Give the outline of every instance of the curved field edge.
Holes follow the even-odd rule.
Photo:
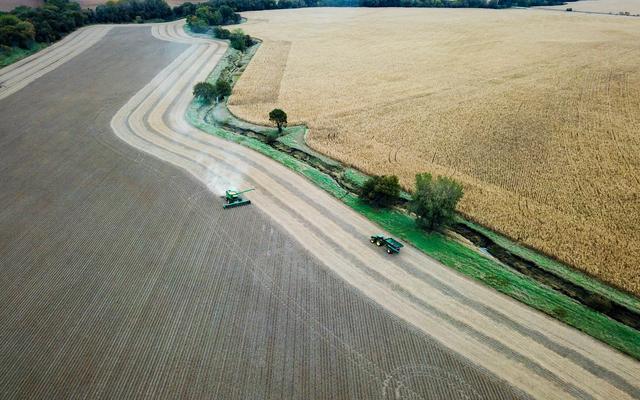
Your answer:
[[[394,210],[376,209],[360,201],[358,197],[340,186],[331,176],[307,164],[256,139],[225,130],[206,118],[211,108],[193,100],[187,111],[186,118],[189,123],[205,132],[248,147],[278,162],[303,176],[385,230],[396,236],[445,265],[492,288],[565,323],[640,361],[640,332],[593,310],[523,275],[508,269],[498,262],[483,256],[477,252],[439,233],[427,233],[416,227],[412,217]],[[622,292],[598,282],[557,262],[515,244],[503,237],[492,232],[494,236],[509,243],[510,250],[515,249],[526,258],[535,256],[535,260],[544,260],[540,265],[581,282],[591,282],[589,287],[606,296],[614,298],[635,309],[640,308],[640,301]],[[230,48],[206,80],[214,83],[227,65],[234,51]],[[358,181],[364,175],[354,170],[346,169]]]

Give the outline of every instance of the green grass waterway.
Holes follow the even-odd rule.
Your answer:
[[[396,210],[375,208],[359,200],[357,196],[341,187],[333,178],[287,153],[278,150],[259,140],[222,129],[216,123],[205,119],[211,108],[193,101],[187,112],[187,119],[191,124],[208,133],[248,147],[269,157],[303,176],[385,230],[415,247],[443,264],[496,290],[560,320],[613,347],[640,360],[640,332],[591,309],[568,297],[530,278],[510,269],[502,264],[440,233],[428,233],[418,228],[410,215]],[[484,234],[506,249],[570,281],[601,294],[636,310],[640,309],[640,300],[608,286],[545,256],[519,245],[500,235],[474,223],[460,218],[460,222],[465,223]],[[305,127],[289,127],[278,141],[293,148],[306,152],[310,150],[304,142]],[[368,176],[352,168],[345,168],[342,177],[359,187]],[[214,83],[228,64],[226,56],[238,57],[231,49],[206,80]],[[235,123],[236,118],[229,113],[225,118],[225,123]],[[238,120],[241,126],[252,124]],[[333,163],[338,162],[320,154]],[[266,127],[256,127],[260,129],[270,129]]]

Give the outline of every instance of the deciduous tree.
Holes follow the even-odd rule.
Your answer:
[[[283,110],[279,109],[273,109],[269,114],[269,120],[274,123],[276,124],[279,133],[282,133],[282,128],[287,126],[287,115]]]
[[[373,176],[365,182],[360,192],[360,197],[377,207],[387,207],[393,205],[397,200],[400,193],[400,184],[397,176],[392,175],[390,176]]]
[[[193,91],[194,96],[209,105],[216,97],[216,88],[211,84],[207,82],[200,82],[195,85]]]
[[[416,174],[416,188],[410,206],[411,210],[417,215],[417,224],[421,227],[429,230],[433,230],[448,224],[454,219],[456,205],[463,196],[463,189],[461,184],[450,178],[441,176],[433,179],[431,174],[426,173]]]

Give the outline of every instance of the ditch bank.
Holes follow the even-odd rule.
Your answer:
[[[637,330],[640,330],[640,313],[639,313],[600,294],[587,289],[542,268],[535,263],[511,252],[497,244],[491,239],[482,233],[462,223],[455,223],[451,229],[471,242],[481,251],[486,251],[492,256],[508,267],[524,275],[528,276],[545,285],[569,297],[594,310]]]

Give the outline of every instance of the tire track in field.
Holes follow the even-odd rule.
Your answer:
[[[129,144],[187,170],[206,184],[209,169],[221,167],[244,175],[244,182],[259,186],[259,191],[250,195],[258,206],[280,224],[338,275],[386,308],[444,344],[528,393],[541,398],[565,398],[570,395],[585,398],[636,398],[638,393],[636,383],[640,375],[638,364],[594,340],[455,274],[412,249],[408,249],[397,259],[384,258],[362,243],[367,234],[378,229],[296,175],[271,161],[244,148],[204,134],[189,126],[183,118],[191,97],[190,90],[193,84],[204,79],[223,54],[225,47],[203,39],[194,39],[183,33],[180,23],[153,26],[153,34],[160,39],[193,44],[180,58],[160,74],[119,111],[112,121],[113,130]],[[450,285],[460,293],[474,294],[473,299],[484,306],[485,310],[470,309],[461,296],[432,293],[432,282],[421,280],[406,271],[409,267],[437,278],[440,285]],[[500,326],[491,315],[492,309],[527,329],[514,329],[507,324]],[[472,336],[464,327],[471,327],[499,345],[497,349]],[[524,333],[538,331],[544,340],[556,345],[551,349]],[[543,365],[552,377],[533,373],[533,365]],[[439,312],[428,312],[416,302],[417,298],[433,306]],[[364,268],[374,270],[387,280],[377,282]],[[500,351],[507,349],[520,355],[519,361],[508,357]],[[562,349],[568,349],[573,356],[566,360]],[[453,325],[442,316],[447,314],[458,323]],[[297,192],[282,182],[287,180],[297,187]],[[301,197],[313,197],[313,202],[301,201]],[[269,173],[255,165],[268,165]],[[607,379],[603,379],[597,371],[604,371]],[[286,204],[275,199],[287,199]]]

